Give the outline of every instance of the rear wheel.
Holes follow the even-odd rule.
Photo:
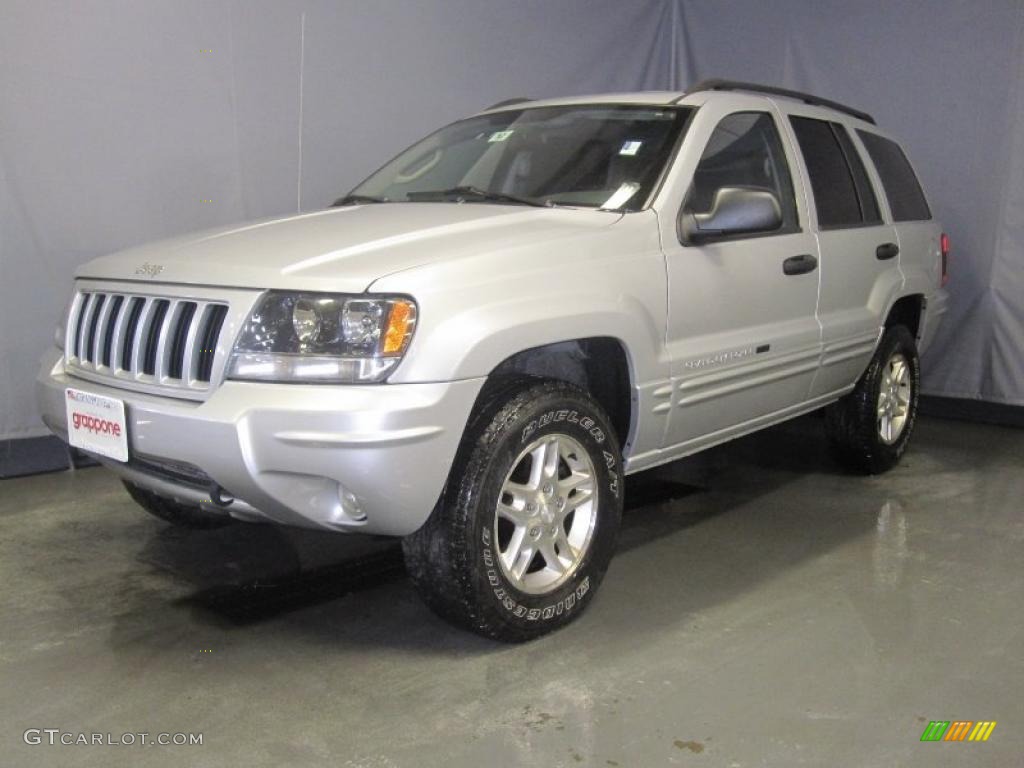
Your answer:
[[[513,642],[528,640],[562,626],[575,618],[592,598],[613,554],[621,515],[621,457],[614,431],[600,407],[584,391],[564,382],[525,379],[507,387],[479,407],[468,428],[443,497],[425,525],[402,542],[409,574],[427,604],[445,619],[488,637]]]
[[[841,461],[855,470],[870,474],[882,473],[896,465],[905,451],[915,423],[919,396],[920,364],[914,338],[906,327],[899,325],[886,329],[871,362],[852,392],[826,409],[826,431],[835,453]]]
[[[222,527],[230,524],[235,521],[226,513],[219,513],[206,510],[197,505],[193,506],[184,505],[153,493],[127,481],[122,482],[133,500],[149,513],[162,520],[177,526],[196,529],[210,529]]]

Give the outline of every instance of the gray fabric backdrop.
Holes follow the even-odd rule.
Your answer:
[[[927,392],[1024,405],[1024,255],[1024,6],[1021,1],[827,2],[544,0],[392,0],[388,3],[243,0],[0,0],[0,439],[43,434],[31,393],[37,360],[69,295],[72,267],[91,257],[144,241],[232,221],[324,206],[390,155],[431,129],[504,97],[681,87],[703,76],[742,78],[816,91],[874,112],[881,123],[901,136],[954,243],[953,313],[926,364]]]

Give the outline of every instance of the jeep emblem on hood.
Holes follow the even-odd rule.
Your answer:
[[[161,273],[164,269],[163,265],[155,264],[151,264],[147,262],[137,267],[135,271],[135,275],[145,275],[149,277],[155,277]]]

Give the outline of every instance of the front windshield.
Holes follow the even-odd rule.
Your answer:
[[[678,107],[598,105],[573,105],[509,110],[470,118],[448,125],[402,153],[353,190],[340,204],[364,202],[486,202],[576,206],[635,211],[643,206],[668,161],[690,110]]]

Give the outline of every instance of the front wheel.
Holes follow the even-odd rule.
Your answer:
[[[444,495],[425,525],[403,541],[407,568],[416,587],[432,610],[448,620],[490,638],[513,642],[529,640],[564,625],[576,617],[591,600],[607,568],[615,547],[622,509],[622,459],[615,434],[601,407],[583,391],[565,382],[524,379],[498,390],[478,407],[464,437]]]
[[[907,447],[916,418],[919,392],[920,364],[915,341],[908,329],[902,326],[892,326],[885,331],[872,360],[853,391],[826,409],[826,431],[834,451],[843,463],[858,471],[870,474],[885,472],[897,464]]]

